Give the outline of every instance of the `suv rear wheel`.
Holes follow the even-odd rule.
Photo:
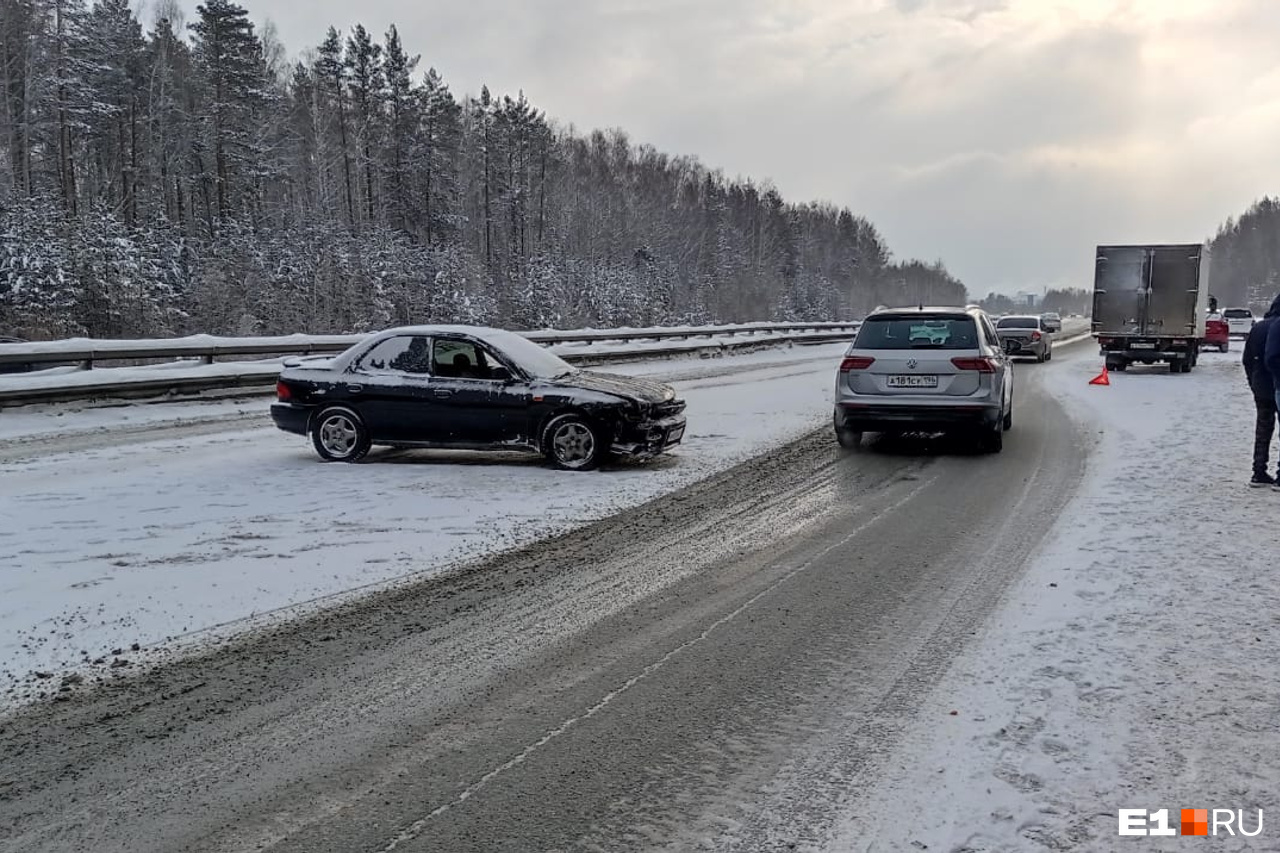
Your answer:
[[[860,450],[863,436],[861,431],[849,429],[842,425],[837,414],[835,419],[834,426],[836,438],[840,447],[849,450]]]
[[[979,446],[982,451],[989,453],[1001,453],[1003,446],[1005,428],[1004,423],[1008,415],[1002,412],[993,425],[982,428],[979,437]]]

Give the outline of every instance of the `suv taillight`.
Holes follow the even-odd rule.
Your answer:
[[[853,370],[864,370],[870,367],[876,360],[870,357],[845,357],[841,363],[840,368],[840,372],[847,372]]]
[[[279,402],[289,402],[292,398],[292,390],[282,381],[278,381],[276,387],[277,398]]]
[[[996,365],[992,359],[985,357],[956,357],[952,359],[953,365],[960,370],[969,371],[976,371],[982,373],[996,373]]]
[[[1041,331],[1033,331],[1031,338],[1033,341],[1037,341],[1041,340],[1042,336]]]

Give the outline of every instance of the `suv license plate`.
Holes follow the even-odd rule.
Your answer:
[[[935,375],[895,375],[887,377],[887,387],[894,388],[934,388],[938,387],[938,377]]]

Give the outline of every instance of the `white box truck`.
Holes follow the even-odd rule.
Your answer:
[[[1203,244],[1172,244],[1164,245],[1098,245],[1096,253],[1092,328],[1109,370],[1123,371],[1132,363],[1150,364],[1165,363],[1171,373],[1188,373],[1196,364],[1204,335],[1209,298],[1210,250]]]

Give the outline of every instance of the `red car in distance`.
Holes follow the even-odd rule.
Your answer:
[[[1215,347],[1221,352],[1225,353],[1229,351],[1230,343],[1230,329],[1227,320],[1220,314],[1209,314],[1206,320],[1205,334],[1202,344],[1202,349]]]

